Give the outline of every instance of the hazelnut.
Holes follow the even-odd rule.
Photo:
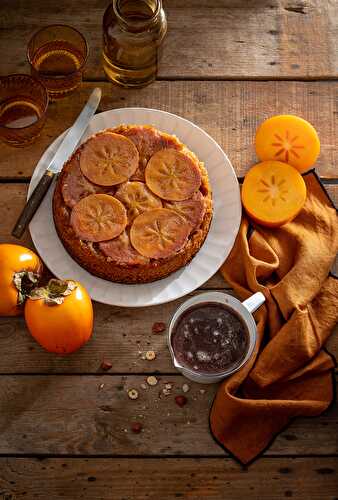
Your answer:
[[[103,360],[101,364],[101,369],[105,371],[107,371],[111,369],[112,367],[112,363],[110,362],[111,361]]]
[[[163,322],[155,322],[152,327],[152,333],[156,334],[161,333],[166,329],[166,324]]]
[[[175,401],[178,406],[181,407],[185,406],[187,402],[187,398],[185,396],[181,395],[175,397]]]
[[[138,422],[133,422],[131,426],[132,433],[133,432],[137,434],[139,434],[142,430],[142,424]]]

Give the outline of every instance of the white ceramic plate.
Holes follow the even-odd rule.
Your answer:
[[[208,171],[213,193],[214,213],[209,233],[200,251],[187,266],[166,278],[149,284],[128,285],[113,283],[91,275],[76,263],[66,251],[57,235],[53,221],[52,208],[52,199],[54,186],[52,186],[34,217],[29,227],[35,247],[48,268],[60,279],[70,278],[81,282],[87,288],[93,300],[112,305],[130,307],[142,307],[169,302],[190,293],[208,280],[220,267],[228,255],[233,245],[239,228],[241,216],[241,205],[239,187],[235,173],[227,156],[216,142],[204,131],[189,121],[178,116],[163,111],[144,108],[124,108],[103,112],[93,117],[83,137],[82,142],[95,133],[103,129],[121,124],[150,124],[167,133],[174,134],[204,162]],[[29,196],[60,144],[65,134],[61,134],[44,153],[35,170],[28,191]]]

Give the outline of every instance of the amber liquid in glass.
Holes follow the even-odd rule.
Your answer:
[[[40,108],[33,102],[25,98],[19,98],[6,101],[0,105],[0,125],[5,127],[14,129],[21,128],[29,126],[38,121],[38,120],[42,114]]]
[[[109,79],[123,86],[130,87],[139,87],[147,85],[156,78],[161,45],[163,39],[166,33],[167,26],[164,11],[158,8],[158,0],[115,0],[106,10],[103,21],[103,68]]]
[[[56,40],[45,44],[36,51],[32,60],[32,75],[37,77],[46,87],[51,98],[56,99],[73,90],[78,86],[82,79],[82,75],[80,69],[84,63],[84,59],[83,54],[77,50],[75,46],[66,41],[60,40]]]

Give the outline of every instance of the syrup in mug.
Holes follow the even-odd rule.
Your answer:
[[[220,303],[207,302],[192,307],[185,311],[177,321],[171,338],[171,342],[176,359],[180,364],[197,372],[206,373],[220,373],[236,367],[244,359],[249,347],[249,333],[245,324],[233,310]]]

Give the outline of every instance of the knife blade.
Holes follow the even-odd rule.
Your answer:
[[[51,184],[54,178],[62,169],[65,162],[73,152],[79,141],[83,135],[91,119],[95,113],[101,99],[101,89],[97,87],[92,92],[86,104],[72,126],[69,130],[34,190],[29,198],[16,223],[11,234],[16,238],[20,239],[41,203]]]

